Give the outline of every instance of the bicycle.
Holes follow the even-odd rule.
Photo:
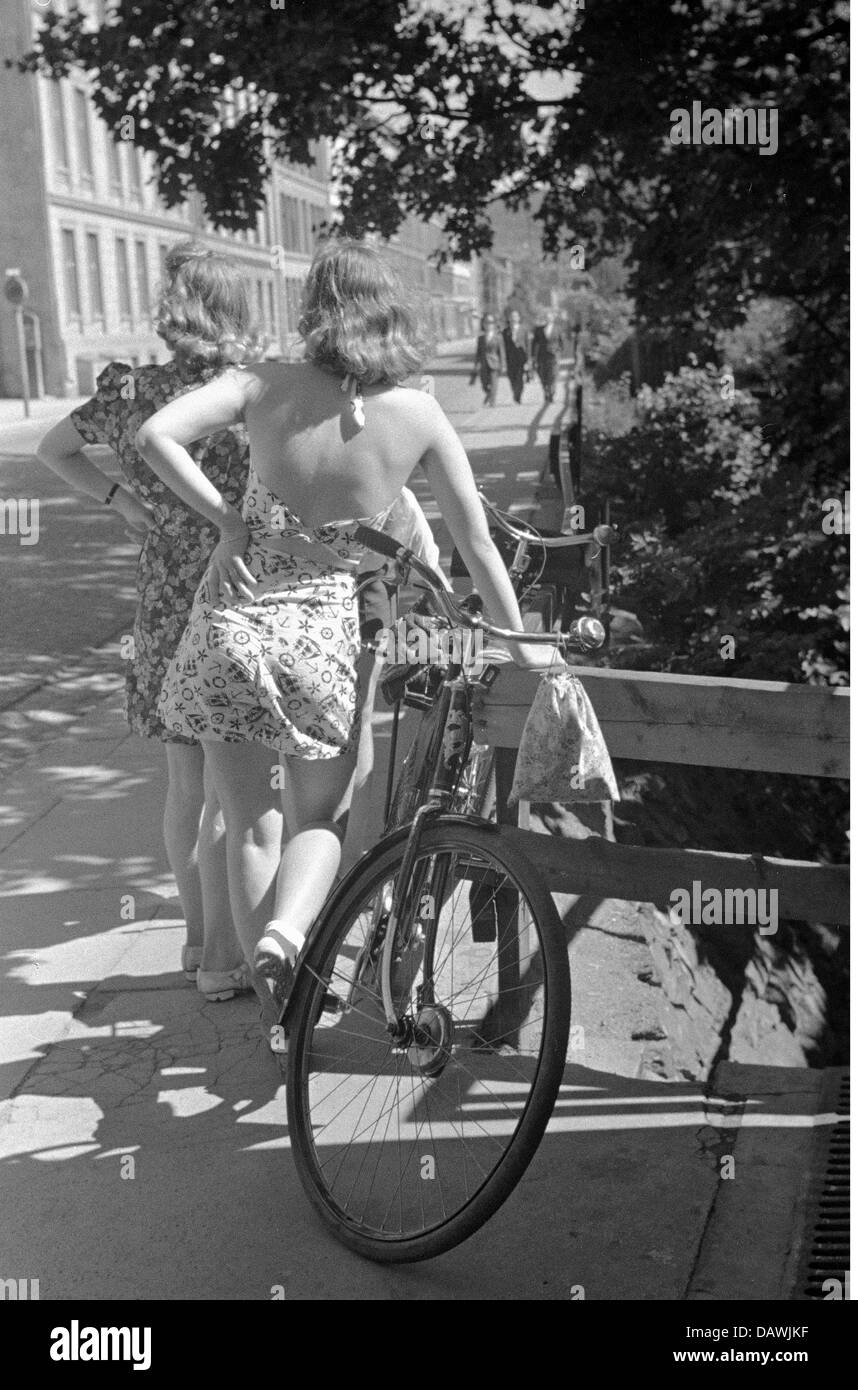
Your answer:
[[[432,696],[440,674],[417,664],[395,668],[381,683],[384,696],[394,709],[384,815],[384,833],[408,822],[427,792],[427,768],[430,764],[435,715]],[[514,523],[480,491],[479,498],[495,529],[516,543],[507,569],[518,601],[522,605],[534,593],[551,602],[551,593],[539,590],[546,581],[552,586],[565,578],[557,566],[551,566],[552,557],[558,558],[573,548],[587,547],[586,564],[598,563],[604,549],[617,539],[617,531],[608,524],[597,525],[592,532],[547,536],[529,524]],[[495,798],[494,788],[496,755],[492,747],[475,744],[460,780],[455,809],[463,813],[471,813],[490,819]],[[394,791],[394,783],[400,704],[421,710],[423,714]],[[538,621],[528,623],[528,614],[524,615],[525,628],[542,632],[550,630],[553,620],[543,605],[530,616]],[[605,644],[604,628],[594,641],[582,643],[581,651],[596,651]],[[456,556],[454,551],[452,570],[455,574]]]
[[[570,1017],[570,981],[563,928],[549,893],[529,860],[511,843],[506,829],[453,809],[472,739],[472,697],[481,680],[450,661],[433,691],[424,798],[408,822],[383,837],[336,887],[297,960],[293,986],[279,1022],[289,1040],[287,1067],[288,1120],[293,1154],[303,1187],[321,1218],[340,1241],[365,1257],[384,1262],[418,1261],[450,1250],[481,1227],[512,1192],[539,1145],[555,1102],[565,1065]],[[498,639],[554,644],[560,651],[591,650],[604,631],[594,618],[580,618],[570,634],[518,634],[492,626],[446,589],[440,576],[391,538],[361,527],[357,539],[419,577],[429,591],[432,619],[440,630],[477,631]]]

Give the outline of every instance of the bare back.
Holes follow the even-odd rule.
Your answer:
[[[265,364],[248,369],[244,412],[248,430],[252,468],[265,485],[312,529],[339,520],[375,515],[392,502],[432,443],[436,409],[434,401],[421,391],[398,387],[369,387],[362,393],[366,425],[359,427],[340,379],[308,362],[292,364]]]

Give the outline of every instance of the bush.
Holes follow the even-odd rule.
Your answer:
[[[637,421],[624,436],[611,438],[600,432],[588,436],[589,475],[598,494],[611,499],[624,534],[622,545],[616,548],[616,604],[637,613],[652,645],[615,654],[616,664],[691,673],[740,675],[755,678],[838,683],[846,680],[846,537],[823,532],[824,502],[786,452],[767,442],[757,400],[712,366],[694,365],[683,368],[655,390],[644,386],[637,397]]]

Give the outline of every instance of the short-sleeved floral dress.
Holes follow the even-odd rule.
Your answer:
[[[126,670],[126,713],[131,729],[144,736],[185,743],[196,743],[194,735],[166,728],[157,706],[163,679],[191,612],[193,599],[219,537],[218,530],[180,500],[150,469],[135,447],[135,434],[143,423],[166,404],[211,379],[213,372],[190,379],[175,362],[136,368],[114,361],[98,377],[96,395],[70,415],[73,425],[88,444],[106,444],[117,455],[125,480],[145,505],[152,507],[152,519],[138,559],[136,580],[138,601],[133,630],[133,653]],[[237,426],[192,445],[189,452],[228,503],[239,509],[247,483],[249,455],[245,427]]]

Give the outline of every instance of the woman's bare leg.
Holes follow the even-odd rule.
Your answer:
[[[186,927],[186,944],[190,947],[202,948],[204,937],[204,911],[198,853],[198,840],[204,800],[203,751],[200,746],[169,741],[166,745],[168,784],[163,820],[163,834],[168,860],[176,882]]]
[[[228,743],[206,741],[206,755],[215,789],[224,816],[229,897],[233,921],[245,959],[251,964],[255,947],[265,925],[273,915],[275,881],[281,854],[282,816],[279,803],[280,794],[275,770],[279,767],[278,755],[267,747],[254,743]]]
[[[243,961],[243,953],[234,929],[229,896],[225,824],[212,777],[210,759],[206,757],[204,771],[204,807],[200,824],[198,856],[203,908],[204,935],[201,968],[207,972],[231,972]]]
[[[264,973],[274,973],[266,967],[263,955],[270,953],[272,960],[293,960],[317,916],[335,880],[339,865],[356,754],[334,759],[322,760],[287,759],[287,797],[290,809],[289,824],[295,828],[285,847],[277,879],[274,908],[256,963]]]

